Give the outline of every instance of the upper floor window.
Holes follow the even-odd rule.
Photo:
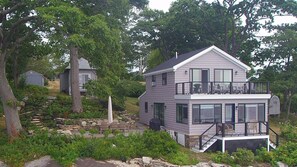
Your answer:
[[[188,105],[186,104],[176,104],[176,122],[181,123],[187,124],[188,122]]]
[[[163,73],[162,76],[162,85],[167,85],[167,73]]]
[[[232,69],[217,69],[213,70],[215,71],[215,82],[232,82],[233,80]]]
[[[156,86],[156,76],[154,75],[152,75],[152,86]]]

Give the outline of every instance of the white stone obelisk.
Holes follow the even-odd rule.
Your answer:
[[[112,109],[112,105],[111,96],[109,96],[108,101],[108,123],[112,123],[113,121]]]

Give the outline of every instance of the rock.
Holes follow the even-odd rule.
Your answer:
[[[288,165],[284,163],[280,162],[277,162],[277,166],[280,167],[288,167]]]
[[[72,132],[69,130],[64,130],[66,131],[62,131],[61,133],[67,135],[72,135]]]
[[[5,162],[0,161],[0,167],[9,167],[5,164],[3,163]]]
[[[86,125],[87,127],[87,122],[86,121],[82,121],[81,124],[81,126],[85,127]]]
[[[226,165],[214,163],[211,163],[211,167],[226,167]]]
[[[150,164],[152,160],[152,158],[150,157],[142,157],[142,162],[145,164]]]
[[[36,160],[29,162],[25,163],[25,165],[23,166],[28,167],[46,167],[48,163],[52,160],[50,157],[51,156],[45,156],[43,157],[42,157]]]
[[[97,125],[96,122],[92,122],[91,126],[96,126]]]
[[[195,166],[198,167],[210,167],[212,166],[208,164],[210,163],[204,162],[200,162]]]

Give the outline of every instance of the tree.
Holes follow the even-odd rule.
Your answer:
[[[29,38],[36,32],[40,25],[38,18],[34,13],[35,7],[43,3],[40,1],[0,1],[1,10],[0,13],[0,94],[1,100],[3,107],[5,116],[7,132],[10,138],[12,139],[19,136],[20,132],[22,129],[17,109],[18,104],[16,99],[8,82],[6,74],[6,61],[15,54],[17,54],[17,51],[20,47],[24,43],[32,42],[33,38]]]

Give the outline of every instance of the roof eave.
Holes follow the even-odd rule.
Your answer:
[[[145,77],[153,75],[155,75],[168,72],[174,71],[174,69],[172,68],[168,68],[166,69],[155,71],[148,73],[143,74],[144,76]]]

